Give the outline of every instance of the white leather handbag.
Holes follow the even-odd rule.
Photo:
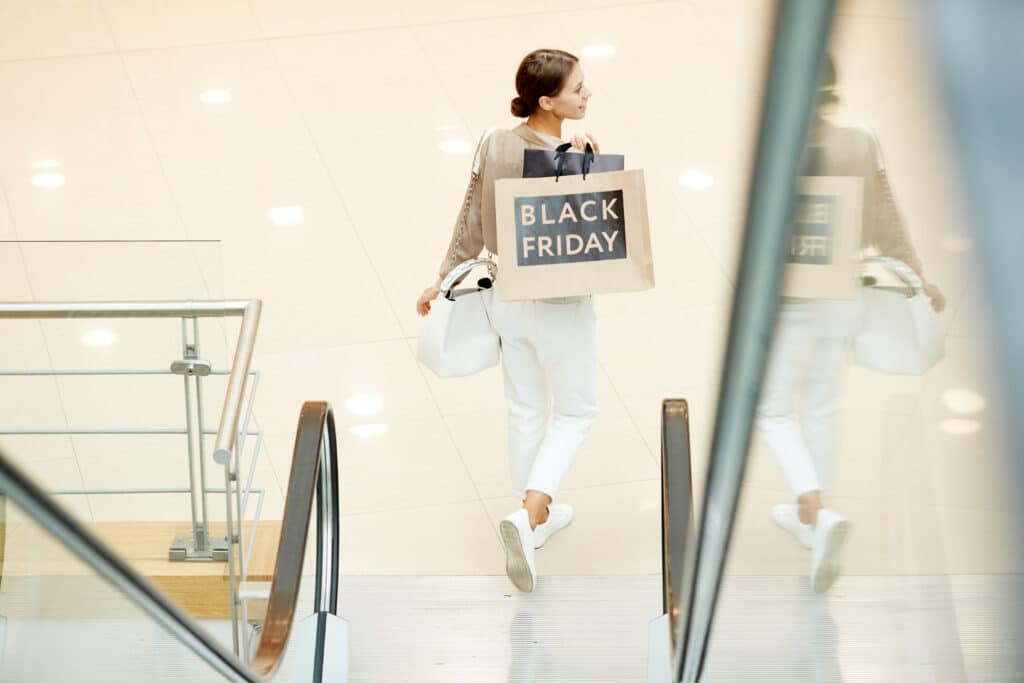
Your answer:
[[[906,287],[865,287],[862,292],[863,312],[862,324],[853,341],[854,362],[862,366],[890,374],[922,375],[945,356],[944,330],[927,296],[923,291],[924,282],[914,270],[901,261],[887,257],[870,257],[864,263],[879,263],[895,274],[905,283]]]
[[[440,285],[441,294],[434,301],[421,327],[417,353],[418,360],[440,377],[445,378],[466,376],[497,365],[500,357],[500,339],[491,322],[492,284],[491,279],[481,279],[476,287],[454,289],[454,284],[476,267],[485,265],[494,273],[494,262],[488,259],[476,259],[464,262],[452,270]]]

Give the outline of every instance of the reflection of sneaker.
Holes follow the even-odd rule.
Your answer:
[[[573,510],[571,506],[567,504],[553,504],[548,507],[548,518],[545,523],[537,525],[534,530],[534,542],[535,548],[540,548],[557,532],[571,524],[573,517]]]
[[[814,528],[810,580],[813,590],[820,593],[828,591],[840,574],[840,552],[850,529],[847,520],[843,517],[826,509],[819,509],[817,517],[817,522]]]
[[[813,527],[800,521],[797,505],[785,504],[778,504],[773,507],[772,512],[772,517],[777,525],[794,536],[803,547],[811,550],[813,541]]]
[[[518,589],[524,592],[533,592],[536,580],[536,574],[534,560],[534,535],[531,529],[527,510],[521,508],[503,519],[499,526],[499,530],[506,554],[506,572],[509,578]]]

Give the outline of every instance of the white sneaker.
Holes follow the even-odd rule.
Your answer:
[[[499,526],[499,530],[506,554],[506,572],[508,577],[517,588],[524,592],[532,592],[536,582],[536,574],[534,558],[534,534],[530,526],[528,512],[524,509],[519,509],[503,519]]]
[[[540,548],[556,533],[571,524],[573,520],[573,508],[567,504],[553,504],[548,507],[548,518],[545,523],[537,525],[534,530],[534,542],[535,548]]]
[[[822,593],[828,591],[840,574],[840,556],[841,550],[849,531],[849,524],[845,518],[827,509],[819,509],[814,529],[810,578],[812,589],[816,592]]]
[[[799,543],[806,549],[811,549],[813,542],[813,527],[800,521],[799,517],[798,506],[789,504],[777,504],[772,509],[772,517],[777,525],[794,536]]]

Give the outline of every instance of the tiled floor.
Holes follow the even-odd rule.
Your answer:
[[[657,577],[549,577],[533,595],[508,594],[503,577],[414,577],[355,577],[346,584],[341,610],[348,623],[349,681],[372,683],[425,680],[456,683],[532,683],[536,681],[629,682],[648,680],[647,625],[661,610]],[[715,634],[702,679],[711,683],[737,681],[814,682],[922,680],[943,682],[1018,680],[1020,625],[992,619],[1000,601],[1019,597],[1020,579],[988,576],[867,577],[850,580],[842,594],[825,599],[810,592],[805,580],[782,577],[734,577],[724,587]],[[156,626],[123,609],[110,617],[85,620],[10,618],[0,621],[0,638],[6,652],[0,681],[122,680],[215,681],[224,680]],[[226,622],[206,621],[202,625],[226,646],[231,641]],[[298,653],[292,651],[274,680],[289,681]],[[110,657],[104,646],[114,641],[123,645],[122,656]]]

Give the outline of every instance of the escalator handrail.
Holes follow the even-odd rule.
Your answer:
[[[665,399],[662,404],[662,442],[661,447],[662,497],[662,577],[663,613],[668,615],[671,668],[677,671],[681,664],[685,640],[684,626],[689,606],[695,560],[696,545],[688,404],[685,399]]]
[[[251,663],[253,670],[263,676],[272,676],[282,660],[294,620],[302,576],[302,570],[314,496],[318,503],[315,613],[337,614],[340,567],[339,562],[339,527],[337,443],[333,412],[329,402],[305,402],[299,417],[286,501],[271,590],[263,629],[258,646]],[[325,633],[322,618],[317,632],[316,657],[322,658]],[[315,662],[315,670],[320,670],[322,662]]]
[[[337,441],[332,408],[327,402],[305,402],[300,413],[293,460],[265,625],[252,664],[247,666],[207,634],[195,620],[119,556],[26,476],[0,451],[0,494],[8,497],[113,586],[120,591],[189,649],[230,681],[238,683],[260,683],[275,672],[283,660],[294,619],[314,496],[318,502],[317,529],[317,558],[315,612],[337,614],[339,582],[339,517]],[[322,672],[326,622],[321,617],[317,634],[315,671]]]

